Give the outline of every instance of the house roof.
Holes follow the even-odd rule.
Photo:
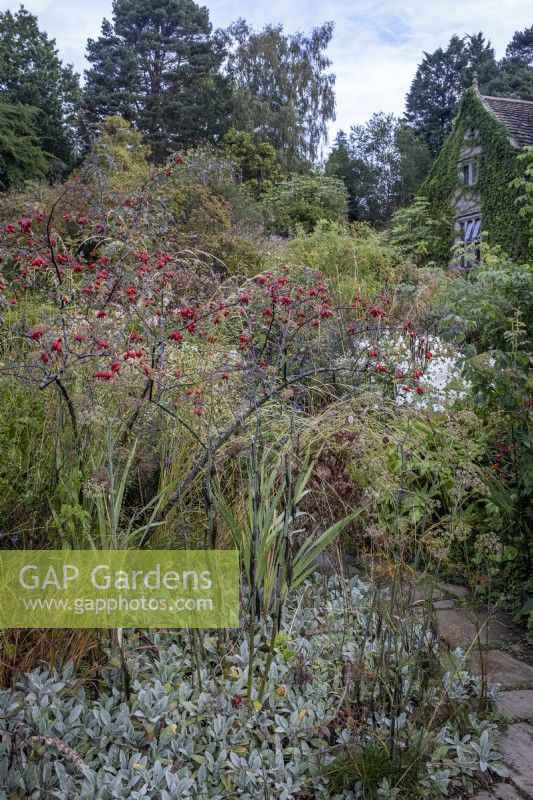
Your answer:
[[[514,144],[520,147],[524,146],[533,145],[533,102],[514,98],[494,97],[481,95],[481,99],[488,110],[493,116],[507,127]]]

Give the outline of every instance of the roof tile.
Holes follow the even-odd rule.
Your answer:
[[[520,147],[529,145],[533,145],[533,102],[512,98],[484,96],[482,94],[481,98],[488,110],[501,122],[507,127],[511,136]]]

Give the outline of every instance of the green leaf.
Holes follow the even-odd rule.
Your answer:
[[[532,614],[533,612],[533,597],[532,597],[527,600],[521,608],[519,612],[521,615]]]

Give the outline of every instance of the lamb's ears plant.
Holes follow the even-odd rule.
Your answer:
[[[202,643],[214,670],[205,661],[200,665],[201,683],[192,678],[197,669],[186,632],[146,633],[147,647],[139,647],[135,634],[125,632],[124,650],[131,679],[131,694],[125,698],[118,686],[119,655],[113,650],[102,673],[97,696],[90,692],[83,681],[73,680],[72,664],[61,673],[39,669],[21,676],[14,690],[0,691],[0,725],[4,738],[0,752],[0,783],[8,796],[41,797],[44,784],[50,797],[107,800],[110,796],[170,800],[175,797],[207,800],[272,798],[290,800],[311,795],[318,800],[352,800],[441,796],[471,791],[475,776],[486,763],[488,769],[501,763],[492,757],[496,728],[469,715],[467,735],[452,709],[450,718],[434,727],[412,784],[417,793],[410,793],[403,778],[380,772],[373,792],[351,770],[349,784],[340,791],[332,786],[334,772],[343,779],[337,757],[348,748],[360,748],[370,736],[384,743],[391,733],[391,715],[386,709],[387,699],[375,691],[375,666],[397,656],[413,665],[413,651],[394,622],[374,614],[368,587],[355,577],[346,582],[333,575],[325,582],[315,579],[302,585],[287,603],[292,650],[312,663],[312,680],[296,681],[294,662],[277,649],[269,670],[265,671],[268,653],[258,648],[258,667],[268,675],[263,702],[246,700],[247,631],[234,631],[233,647],[220,658],[216,637],[207,635]],[[358,677],[361,709],[375,711],[359,735],[340,712],[346,689],[346,675],[340,652],[353,659],[360,652],[367,667]],[[410,762],[409,747],[429,718],[423,708],[405,698],[403,691],[414,682],[410,665],[403,675],[401,723],[396,726],[397,754]],[[444,691],[465,711],[469,701],[463,691],[464,673],[451,675]],[[428,670],[430,693],[442,691],[441,678]],[[284,622],[277,644],[287,641],[288,627]],[[351,621],[347,629],[344,623],[347,611]]]
[[[378,789],[378,796],[384,800],[395,800],[400,794],[401,788],[396,788],[391,786],[387,778],[384,778],[381,783]]]
[[[478,764],[479,770],[483,773],[489,770],[501,777],[508,777],[509,773],[507,769],[502,762],[501,755],[492,749],[492,744],[489,737],[489,729],[485,728],[481,733],[478,742],[471,740],[471,748],[478,757]]]

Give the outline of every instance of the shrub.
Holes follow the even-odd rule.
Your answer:
[[[239,184],[236,165],[219,152],[209,149],[189,151],[186,155],[172,158],[162,172],[163,179],[155,194],[172,209],[176,225],[176,233],[183,246],[201,249],[224,261],[230,272],[242,271],[252,275],[259,260],[255,244],[263,233],[263,218],[260,206],[243,185]]]
[[[214,193],[210,188],[197,184],[187,184],[178,188],[172,199],[172,206],[180,232],[187,234],[193,233],[197,235],[214,234],[229,231],[231,222],[231,207],[228,202]]]
[[[320,175],[295,175],[267,192],[262,201],[266,226],[269,231],[284,236],[294,235],[300,226],[305,232],[310,233],[321,219],[337,222],[347,221],[347,193],[345,185],[341,180]]]
[[[252,197],[258,198],[265,192],[269,190],[281,179],[282,175],[277,152],[273,146],[267,142],[258,141],[248,132],[230,129],[221,140],[221,149],[225,156],[236,165],[238,173],[238,180]]]
[[[279,268],[242,283],[227,277],[227,267],[197,245],[209,240],[213,217],[218,219],[229,239],[214,240],[240,271],[255,271],[257,252],[229,236],[229,210],[207,185],[184,184],[190,203],[205,209],[204,233],[197,235],[198,214],[184,210],[183,225],[189,218],[195,250],[184,248],[185,234],[173,224],[175,216],[163,192],[173,193],[177,178],[170,166],[153,176],[145,192],[125,198],[119,214],[110,211],[117,194],[101,190],[100,183],[67,183],[51,211],[7,220],[0,246],[3,268],[2,297],[7,346],[2,366],[2,380],[8,392],[12,380],[43,393],[61,416],[56,442],[59,475],[53,497],[53,526],[70,544],[78,531],[85,541],[94,522],[87,504],[87,489],[102,464],[127,462],[122,451],[140,436],[150,474],[143,473],[143,488],[156,493],[166,471],[160,471],[168,427],[177,426],[189,447],[184,462],[193,475],[182,475],[172,499],[159,523],[179,504],[180,486],[205,475],[205,442],[216,428],[213,452],[244,428],[247,420],[266,404],[311,402],[319,383],[325,396],[356,390],[375,370],[375,364],[366,354],[366,347],[387,335],[391,300],[384,295],[347,304],[340,302],[319,273],[306,267]],[[108,443],[94,432],[102,429],[108,432]],[[392,363],[379,369],[391,377]]]
[[[437,218],[431,216],[430,202],[425,197],[417,197],[410,207],[399,210],[393,215],[389,235],[390,242],[401,258],[406,258],[411,260],[418,266],[422,265],[433,266],[435,262],[428,260],[437,250],[439,244],[446,235],[451,225],[451,219],[444,216]]]
[[[234,232],[238,235],[248,237],[252,242],[257,240],[264,234],[263,216],[260,204],[252,197],[247,192],[241,185],[230,181],[226,181],[217,185],[214,189],[216,195],[229,203],[231,207],[231,221]]]
[[[500,577],[508,587],[510,574],[523,583],[531,573],[531,510],[533,506],[533,471],[531,457],[533,442],[530,423],[532,404],[530,372],[530,356],[533,344],[533,319],[531,313],[533,298],[533,272],[530,265],[515,263],[499,250],[484,246],[482,264],[471,272],[468,279],[454,282],[436,304],[436,312],[442,316],[441,326],[444,336],[458,344],[463,350],[463,372],[468,382],[472,406],[485,425],[490,436],[491,468],[488,480],[488,489],[494,513],[492,533],[499,537],[499,546],[493,551],[496,566],[500,558]]]
[[[102,122],[98,137],[92,146],[84,162],[84,172],[91,172],[96,169],[99,175],[103,178],[110,189],[118,191],[131,192],[138,191],[147,179],[150,173],[150,147],[142,144],[142,136],[134,127],[120,116],[108,116]]]
[[[284,256],[290,260],[322,271],[327,279],[338,285],[344,286],[352,294],[356,292],[371,293],[389,286],[397,280],[399,271],[396,265],[393,252],[378,234],[365,224],[346,225],[336,222],[320,220],[312,232],[306,233],[302,230],[288,243]]]
[[[243,236],[231,231],[227,231],[215,236],[206,237],[205,248],[217,261],[213,263],[213,268],[222,270],[223,274],[227,273],[244,278],[257,276],[264,268],[266,263],[265,255],[258,245]]]

